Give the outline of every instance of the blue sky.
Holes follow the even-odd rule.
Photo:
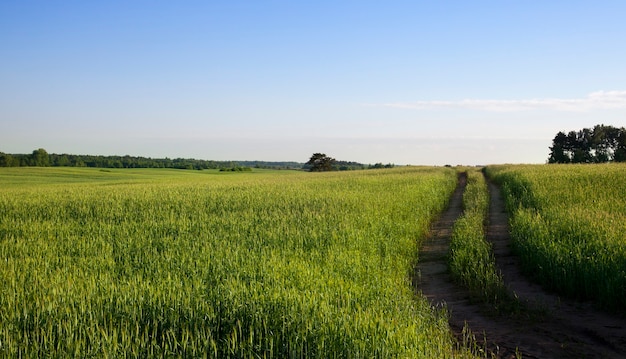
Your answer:
[[[226,160],[306,161],[313,152],[322,152],[341,160],[422,165],[514,163],[543,163],[547,159],[551,140],[558,131],[576,130],[602,123],[619,127],[626,125],[626,2],[618,1],[200,1],[2,1],[0,9],[0,152],[27,153],[43,146],[48,152]]]

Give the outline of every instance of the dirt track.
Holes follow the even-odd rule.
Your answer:
[[[466,289],[452,281],[447,271],[447,256],[453,222],[462,214],[462,194],[465,187],[466,178],[462,175],[447,209],[432,227],[430,237],[420,252],[419,263],[416,269],[414,281],[417,291],[422,293],[436,306],[446,305],[450,315],[450,325],[457,338],[461,339],[463,327],[467,323],[479,344],[486,344],[486,349],[498,358],[515,358],[517,352],[524,358],[626,358],[626,319],[613,316],[597,310],[587,303],[572,302],[543,291],[540,286],[531,283],[520,273],[517,258],[511,254],[508,219],[498,187],[489,182],[490,210],[487,239],[492,242],[497,264],[501,271],[506,285],[519,297],[525,308],[521,313],[506,315],[497,315],[494,310],[480,303],[472,303]]]

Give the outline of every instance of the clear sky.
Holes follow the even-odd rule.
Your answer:
[[[52,153],[117,155],[224,160],[306,161],[317,151],[341,160],[422,165],[516,163],[545,163],[552,139],[558,131],[576,130],[602,123],[618,127],[626,126],[626,1],[325,1],[77,1],[23,1],[0,1],[0,152],[29,153],[41,147]]]

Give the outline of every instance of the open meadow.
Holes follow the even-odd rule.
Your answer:
[[[428,232],[430,223],[444,209],[456,183],[456,171],[444,168],[408,167],[380,170],[322,173],[256,170],[245,173],[223,173],[215,171],[142,170],[109,170],[66,168],[1,168],[0,176],[0,357],[62,357],[66,356],[129,357],[169,356],[281,358],[285,357],[352,358],[391,357],[452,357],[456,352],[445,314],[432,308],[428,302],[414,293],[409,277],[419,256],[418,247]]]

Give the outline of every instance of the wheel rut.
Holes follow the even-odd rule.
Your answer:
[[[488,357],[505,358],[515,358],[520,356],[524,358],[626,358],[626,319],[597,310],[591,304],[570,301],[545,291],[539,286],[527,280],[521,272],[517,257],[512,254],[509,222],[500,190],[495,184],[489,182],[490,207],[488,225],[486,229],[487,238],[492,244],[496,262],[502,274],[506,286],[519,298],[521,310],[508,314],[500,314],[485,304],[473,301],[467,289],[453,281],[447,270],[447,259],[453,223],[463,213],[462,197],[466,184],[466,176],[461,174],[447,209],[433,225],[428,239],[419,252],[419,261],[415,271],[413,280],[416,291],[430,300],[434,307],[446,307],[449,314],[449,322],[451,329],[460,342],[468,335],[464,328],[469,328],[477,344],[489,353]]]

